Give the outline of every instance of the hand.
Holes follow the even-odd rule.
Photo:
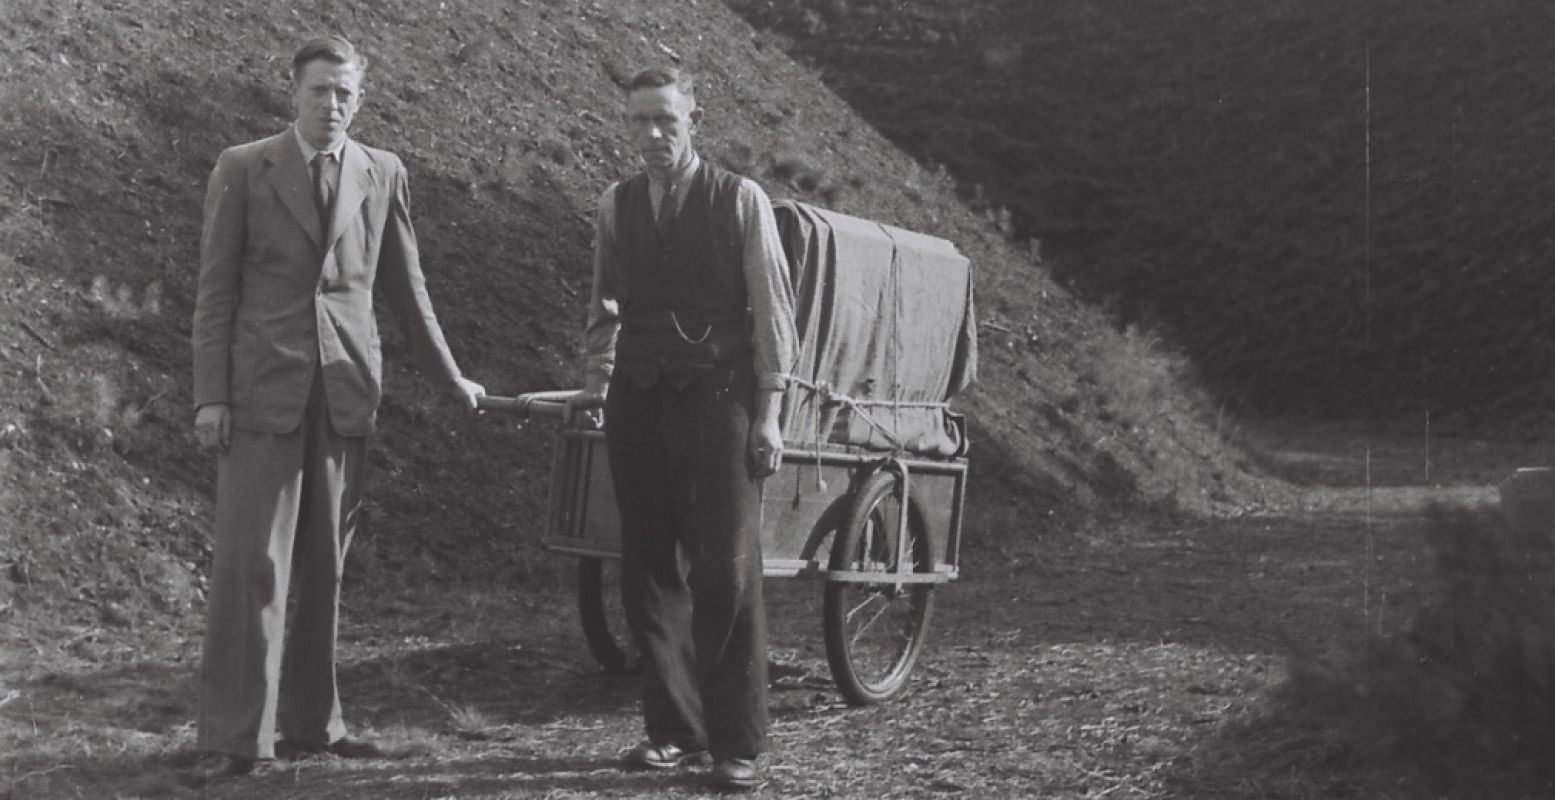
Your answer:
[[[752,465],[757,477],[765,477],[776,473],[781,463],[784,446],[780,430],[775,418],[751,426],[748,449]]]
[[[195,423],[195,433],[198,444],[203,449],[214,449],[225,452],[230,444],[232,421],[229,403],[208,403],[197,408]]]
[[[602,427],[603,419],[601,412],[606,400],[606,390],[597,388],[586,388],[569,398],[565,403],[563,423],[571,426],[575,420],[586,421],[588,425],[596,429]]]
[[[486,389],[480,384],[462,377],[457,377],[455,390],[459,395],[464,405],[472,411],[478,408],[478,399],[486,395]]]

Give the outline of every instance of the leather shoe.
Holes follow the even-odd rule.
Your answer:
[[[184,777],[188,783],[195,785],[203,785],[248,774],[253,771],[256,761],[252,759],[219,752],[210,752],[202,756],[187,772]]]
[[[323,746],[307,744],[288,739],[282,739],[275,742],[274,749],[276,758],[280,760],[291,761],[322,754],[327,751],[327,746]]]
[[[722,791],[748,791],[758,788],[764,781],[760,770],[753,759],[732,758],[718,761],[709,775],[709,781],[714,789]]]
[[[340,758],[355,759],[382,759],[389,758],[389,754],[377,743],[367,740],[343,738],[330,744],[326,749],[332,754]]]
[[[684,766],[704,765],[710,761],[708,753],[701,749],[688,749],[672,743],[657,744],[650,742],[642,742],[632,748],[625,755],[623,760],[628,768],[661,770]]]
[[[293,760],[326,753],[342,758],[357,759],[379,759],[388,757],[387,753],[378,745],[371,741],[347,738],[343,738],[324,746],[301,743],[284,739],[277,742],[275,748],[277,758],[285,760]]]

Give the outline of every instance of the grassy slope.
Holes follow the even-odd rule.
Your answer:
[[[567,386],[588,278],[589,212],[600,188],[635,168],[613,125],[619,81],[632,67],[678,54],[702,79],[705,154],[762,180],[773,196],[792,196],[952,239],[976,262],[984,332],[981,383],[962,403],[975,425],[972,537],[1054,535],[1088,514],[1145,501],[1174,500],[1196,509],[1247,501],[1255,489],[1183,386],[1184,363],[1143,339],[1121,337],[1000,234],[994,220],[963,205],[949,179],[922,169],[723,6],[706,2],[467,2],[436,7],[406,0],[367,4],[312,2],[282,13],[261,2],[208,5],[100,0],[70,7],[44,2],[8,3],[0,12],[0,42],[10,54],[0,74],[0,183],[0,476],[0,560],[8,564],[0,604],[26,619],[33,610],[67,622],[161,625],[199,607],[213,466],[189,437],[188,339],[203,184],[220,149],[279,130],[288,120],[283,63],[296,40],[320,30],[340,30],[357,39],[374,60],[356,136],[400,153],[409,163],[429,288],[465,371],[502,393]],[[389,326],[389,393],[374,453],[372,507],[349,579],[372,586],[533,578],[547,569],[536,544],[548,464],[545,427],[461,416],[417,375]]]
[[[1109,0],[1072,4],[995,0],[986,4],[737,0],[731,4],[791,37],[795,52],[825,70],[827,83],[912,154],[946,164],[966,184],[981,183],[988,203],[1010,207],[1020,234],[1042,239],[1063,281],[1180,341],[1224,396],[1241,396],[1263,410],[1296,410],[1346,417],[1468,410],[1469,422],[1498,424],[1514,412],[1540,412],[1550,361],[1548,241],[1555,173],[1547,144],[1551,9],[1536,4],[1342,1],[1149,3]],[[909,70],[922,77],[909,83],[891,79]]]

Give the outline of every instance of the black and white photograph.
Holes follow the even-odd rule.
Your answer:
[[[229,0],[0,0],[0,800],[474,800],[716,797],[1130,800],[1531,800],[1555,797],[1555,5],[1491,0]]]

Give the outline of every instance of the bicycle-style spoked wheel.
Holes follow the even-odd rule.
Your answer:
[[[823,609],[828,660],[838,689],[852,705],[875,705],[903,692],[924,640],[932,608],[933,583],[865,582],[835,578],[826,582]],[[858,491],[845,522],[834,541],[829,563],[832,571],[880,574],[883,578],[895,572],[902,553],[909,560],[911,573],[930,572],[930,546],[921,519],[907,511],[906,547],[898,547],[903,509],[897,475],[882,471],[870,477]]]

